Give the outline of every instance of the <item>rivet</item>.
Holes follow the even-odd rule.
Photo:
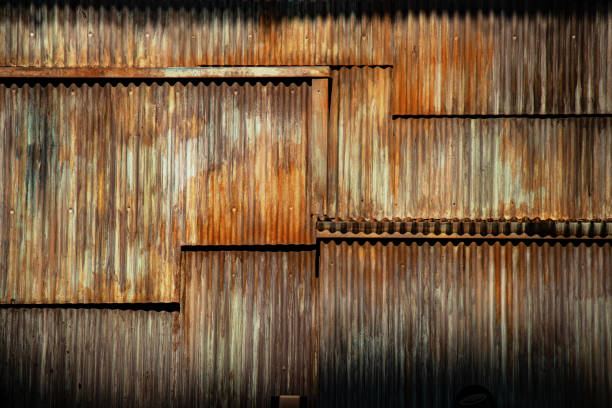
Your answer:
[[[75,91],[73,89],[71,92],[71,95],[75,96],[73,95],[75,95]]]
[[[362,35],[362,39],[366,40],[364,39],[366,39],[366,35]]]
[[[16,89],[12,89],[12,93],[16,93],[18,91]]]
[[[290,91],[291,94],[294,94],[295,92],[294,88],[293,90],[292,88]]]
[[[234,206],[232,209],[232,212],[236,212],[237,210]]]
[[[69,213],[73,213],[73,210],[71,206],[68,211]]]
[[[516,40],[517,38],[517,36],[515,35],[513,35],[513,40]]]
[[[575,39],[576,37],[576,35],[572,35],[572,39]]]
[[[458,36],[454,36],[454,40],[458,40]]]
[[[129,205],[127,208],[127,211],[130,211],[131,209],[131,208]]]
[[[308,41],[309,39],[309,37],[305,37],[305,40]]]
[[[286,370],[286,367],[284,366],[282,366],[282,370]]]
[[[30,32],[30,37],[34,37],[34,32]]]
[[[92,37],[93,35],[92,31],[91,33],[90,31],[88,34],[89,37]]]
[[[234,92],[234,95],[237,95],[238,93],[238,92],[236,89]]]
[[[149,33],[146,33],[145,36],[146,37],[148,38],[150,35]]]
[[[11,215],[14,214],[14,210],[12,209],[9,211]]]

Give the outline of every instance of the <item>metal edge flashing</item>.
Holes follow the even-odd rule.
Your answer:
[[[318,220],[316,228],[316,235],[318,239],[332,239],[336,238],[347,239],[355,238],[382,239],[446,239],[450,240],[463,239],[534,240],[612,240],[612,220],[459,220],[428,219],[424,220],[385,220],[381,221],[345,220]]]

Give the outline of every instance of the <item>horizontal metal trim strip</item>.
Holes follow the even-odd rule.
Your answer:
[[[180,302],[156,303],[150,302],[152,303],[0,303],[0,309],[97,309],[120,310],[133,310],[156,311],[161,311],[176,312],[180,311]]]
[[[0,78],[88,78],[111,79],[133,78],[148,79],[175,78],[301,78],[330,77],[330,68],[326,66],[258,66],[214,67],[183,67],[161,68],[51,68],[25,67],[0,67]]]
[[[316,235],[316,239],[377,239],[428,240],[470,240],[468,241],[479,240],[512,241],[612,241],[612,236],[603,237],[575,236],[545,236],[521,234],[511,234],[507,235],[503,234],[496,235],[490,234],[486,235],[452,234],[434,234],[412,233],[347,233],[323,231],[318,231]]]

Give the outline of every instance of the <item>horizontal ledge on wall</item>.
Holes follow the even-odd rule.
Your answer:
[[[186,252],[237,251],[270,252],[295,252],[316,250],[316,244],[255,244],[243,245],[239,244],[231,245],[209,245],[187,244],[181,246],[181,251]]]
[[[0,303],[0,309],[95,309],[118,310],[134,310],[155,311],[180,312],[180,302],[158,303],[20,303],[14,302],[16,303]]]
[[[354,220],[336,221],[317,221],[316,239],[335,239],[339,238],[358,239],[431,239],[454,240],[509,240],[600,241],[612,241],[612,221],[574,221],[552,220],[438,220],[380,221],[358,221]]]
[[[183,67],[161,68],[53,68],[27,67],[0,67],[0,78],[18,78],[73,79],[77,78],[92,79],[190,79],[257,78],[325,78],[330,76],[330,68],[325,66],[233,66],[231,67]]]
[[[401,233],[344,233],[340,232],[318,231],[315,238],[324,240],[331,239],[358,239],[375,240],[379,239],[390,240],[438,240],[461,241],[529,241],[590,241],[597,242],[608,241],[612,242],[612,237],[580,237],[572,236],[568,237],[562,236],[534,236],[525,234],[493,235],[445,234]]]

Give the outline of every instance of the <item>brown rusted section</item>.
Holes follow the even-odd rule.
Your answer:
[[[480,384],[491,390],[499,406],[605,406],[611,397],[612,383],[608,373],[612,365],[609,325],[612,296],[609,267],[612,257],[612,245],[529,243],[509,244],[392,243],[331,241],[322,244],[320,267],[320,329],[319,406],[424,406],[447,407],[458,390],[465,385]]]
[[[185,282],[183,295],[185,327],[185,402],[190,406],[268,406],[273,395],[306,395],[311,406],[315,403],[317,392],[318,333],[317,329],[318,281],[315,276],[315,252],[310,250],[293,252],[269,251],[238,251],[225,251],[185,252],[183,261]]]
[[[472,3],[467,8],[450,1],[443,1],[433,5],[429,2],[416,2],[403,8],[403,12],[397,13],[392,23],[395,42],[392,113],[396,115],[479,115],[612,113],[612,77],[610,70],[612,31],[612,14],[607,1],[577,2],[517,2],[501,0]]]
[[[306,67],[302,66],[282,67],[251,67],[195,67],[187,68],[183,67],[163,68],[135,68],[131,67],[119,68],[92,68],[88,67],[78,68],[72,68],[0,67],[0,78],[43,78],[66,79],[80,78],[103,79],[126,79],[130,78],[143,79],[216,79],[239,78],[310,78],[329,77],[331,70],[327,67]]]
[[[307,184],[310,83],[305,81],[288,83],[256,82],[183,83],[64,85],[0,85],[0,121],[3,130],[0,146],[3,180],[2,197],[0,302],[36,303],[113,302],[168,302],[178,300],[177,250],[181,244],[307,244],[313,242]]]
[[[475,239],[524,240],[612,240],[612,221],[570,221],[548,220],[444,220],[422,219],[420,220],[403,220],[364,221],[348,220],[344,221],[322,220],[317,222],[317,237],[326,239],[333,238],[398,238],[402,239],[425,238],[448,239]]]
[[[88,406],[93,407],[160,407],[177,406],[182,353],[181,348],[175,348],[173,344],[182,345],[182,332],[173,333],[173,322],[179,319],[179,312],[134,310],[70,308],[0,308],[0,391],[3,406],[10,407],[24,406],[33,407],[61,406],[66,407]]]
[[[383,78],[376,79],[376,68],[344,68],[338,72],[333,70],[334,84],[330,122],[328,185],[329,218],[378,220],[399,218],[462,219],[503,219],[606,220],[612,216],[612,123],[609,117],[533,118],[493,118],[479,119],[457,118],[389,119],[388,115],[372,109],[384,109],[385,91],[390,84]],[[377,91],[369,97],[371,88]]]

